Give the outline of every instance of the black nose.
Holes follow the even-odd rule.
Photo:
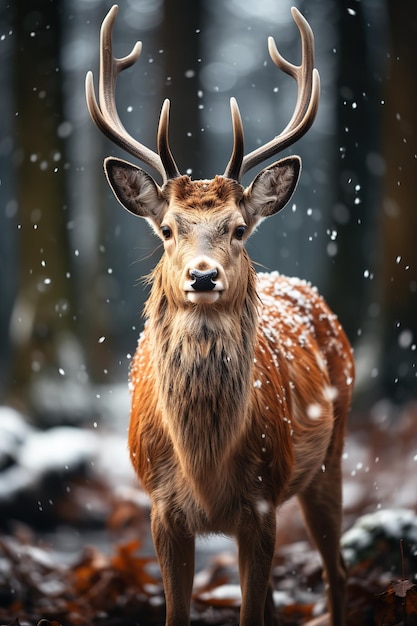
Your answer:
[[[199,291],[210,291],[214,289],[215,285],[213,281],[217,275],[217,270],[215,269],[205,271],[201,271],[196,269],[190,269],[190,276],[195,280],[191,285],[194,290]]]

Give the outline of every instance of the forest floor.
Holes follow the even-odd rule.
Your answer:
[[[138,488],[127,458],[125,434],[102,429],[59,427],[40,432],[20,424],[20,431],[11,435],[14,450],[0,469],[0,624],[18,626],[126,626],[163,624],[163,591],[150,537],[148,500]],[[417,404],[398,407],[382,400],[364,415],[354,412],[351,417],[343,461],[344,483],[344,535],[342,545],[349,568],[347,626],[416,626],[417,619]],[[305,623],[324,610],[324,594],[319,557],[309,542],[296,500],[291,500],[279,510],[277,540],[273,568],[273,595],[280,623],[289,626]],[[228,538],[218,537],[198,540],[195,584],[192,603],[192,626],[237,624],[240,599],[235,546]]]

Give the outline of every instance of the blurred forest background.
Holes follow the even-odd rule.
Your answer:
[[[102,158],[119,152],[93,126],[85,106],[84,79],[88,68],[98,77],[99,27],[112,2],[101,0],[18,0],[0,4],[1,95],[0,106],[0,171],[1,187],[0,244],[1,297],[0,324],[0,391],[2,401],[27,411],[37,420],[80,422],[101,411],[107,402],[93,391],[96,385],[115,385],[127,380],[129,360],[142,324],[141,311],[147,292],[137,280],[148,273],[157,261],[161,249],[145,223],[120,210],[102,175]],[[317,120],[308,135],[292,150],[303,157],[303,173],[293,204],[261,228],[249,243],[251,257],[261,267],[303,277],[317,285],[341,319],[356,350],[358,373],[356,402],[367,407],[381,397],[401,403],[416,396],[417,282],[417,140],[416,3],[412,0],[308,0],[297,5],[310,22],[316,37],[316,63],[322,78],[322,98]],[[290,13],[291,0],[231,0],[178,0],[122,0],[114,34],[115,56],[127,55],[136,40],[143,40],[142,58],[119,78],[117,96],[120,116],[131,133],[153,149],[162,98],[171,98],[171,145],[181,171],[203,179],[223,171],[233,143],[228,98],[236,95],[242,111],[248,151],[277,134],[288,122],[297,95],[292,79],[280,73],[268,57],[266,38],[272,33],[282,54],[298,64],[301,40]]]

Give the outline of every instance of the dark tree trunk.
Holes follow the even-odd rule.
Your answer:
[[[68,218],[65,201],[65,145],[61,135],[62,111],[59,59],[60,45],[60,26],[59,3],[46,0],[34,0],[29,3],[23,0],[13,3],[15,48],[14,62],[16,195],[18,210],[18,287],[12,322],[13,359],[10,384],[10,400],[26,406],[28,400],[27,393],[36,377],[51,371],[57,376],[60,366],[59,346],[62,339],[72,334],[74,313],[71,286],[71,273],[67,226]]]
[[[361,4],[356,2],[354,12],[349,2],[343,1],[339,7],[339,45],[337,51],[338,64],[337,73],[337,137],[333,148],[338,159],[335,174],[334,202],[332,214],[337,230],[337,254],[334,258],[334,265],[331,276],[329,300],[333,308],[339,312],[342,323],[351,341],[355,342],[368,316],[373,294],[373,286],[364,277],[371,273],[374,261],[375,217],[374,213],[376,188],[381,182],[375,179],[368,166],[368,154],[377,151],[378,113],[377,92],[378,88],[369,54],[368,36],[365,16]]]
[[[201,148],[201,136],[199,118],[198,78],[199,62],[201,55],[199,31],[201,27],[201,4],[199,0],[192,2],[188,0],[180,0],[174,3],[166,0],[164,6],[163,47],[165,54],[166,89],[165,94],[171,101],[172,108],[171,112],[170,145],[179,168],[182,174],[186,174],[188,169],[192,170],[191,175],[194,179],[202,178],[205,161]]]
[[[386,171],[380,233],[380,292],[383,329],[381,386],[384,392],[400,401],[417,395],[416,365],[417,319],[417,162],[416,154],[417,140],[417,120],[416,116],[417,84],[415,43],[417,35],[417,4],[412,0],[397,1],[388,0],[390,39],[390,50],[388,72],[385,88],[385,98],[383,128]]]

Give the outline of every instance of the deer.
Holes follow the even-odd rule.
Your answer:
[[[342,517],[342,480],[341,459],[354,379],[353,351],[341,325],[315,287],[303,279],[286,277],[275,271],[256,273],[244,244],[262,221],[280,212],[293,196],[300,176],[301,157],[288,155],[261,170],[246,188],[240,182],[246,172],[295,143],[309,130],[316,116],[320,94],[319,72],[314,66],[314,38],[310,25],[296,8],[290,9],[301,38],[301,65],[293,65],[280,54],[272,37],[267,41],[272,62],[297,82],[298,94],[292,118],[282,133],[245,155],[242,119],[235,98],[230,99],[234,145],[224,173],[209,180],[195,180],[179,172],[168,142],[170,100],[163,102],[158,128],[157,153],[132,137],[121,123],[114,100],[118,73],[135,63],[142,51],[139,41],[123,59],[112,56],[112,31],[119,7],[112,6],[101,26],[99,93],[97,101],[92,71],[86,75],[86,97],[90,116],[101,132],[119,147],[155,171],[163,181],[159,183],[139,166],[112,156],[104,160],[106,178],[119,203],[133,215],[145,219],[163,243],[163,254],[150,275],[150,293],[144,308],[145,321],[130,368],[131,409],[127,444],[134,469],[150,499],[152,537],[164,585],[166,626],[188,626],[194,577],[196,536],[220,533],[236,539],[241,598],[240,626],[261,626],[276,623],[271,603],[270,580],[276,537],[277,510],[290,498],[297,495],[311,539],[321,555],[328,596],[328,624],[344,626],[346,568],[340,548]]]

